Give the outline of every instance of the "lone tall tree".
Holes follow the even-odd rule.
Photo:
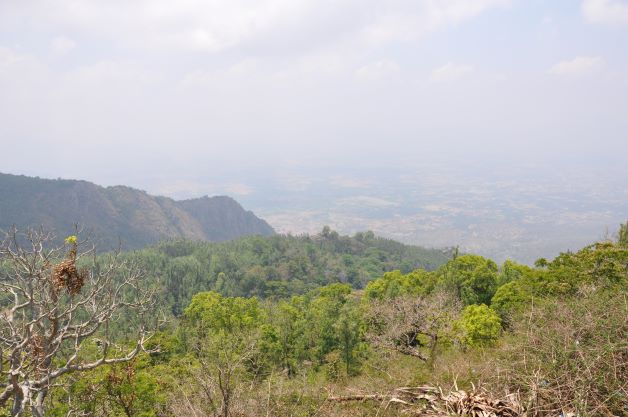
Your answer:
[[[68,373],[84,371],[103,365],[128,361],[144,350],[144,344],[149,336],[145,322],[153,302],[152,292],[139,286],[140,271],[124,261],[115,253],[97,262],[89,256],[94,251],[74,236],[68,237],[63,245],[53,245],[54,236],[42,230],[29,230],[21,235],[15,229],[4,235],[0,248],[0,408],[12,401],[11,416],[22,416],[29,407],[33,417],[45,416],[44,402],[52,386],[60,383]],[[118,347],[111,342],[109,324],[114,313],[133,314],[137,325],[133,329],[132,343],[126,344],[126,348]],[[80,264],[91,265],[91,269],[81,268]],[[94,354],[94,342],[99,346]]]
[[[623,245],[627,245],[628,247],[628,222],[625,223],[620,225],[620,229],[618,235],[618,242]]]

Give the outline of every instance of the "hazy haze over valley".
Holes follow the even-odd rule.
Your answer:
[[[322,4],[316,1],[190,2],[139,1],[121,10],[120,4],[91,1],[21,2],[11,0],[0,3],[0,172],[87,180],[104,185],[122,184],[175,198],[229,194],[281,232],[315,232],[327,224],[344,234],[367,229],[406,242],[434,246],[456,246],[500,260],[508,257],[527,262],[581,246],[614,231],[628,213],[628,2],[617,0],[553,1],[477,0],[358,2],[351,0]]]
[[[613,235],[628,211],[628,176],[624,167],[610,166],[606,169],[590,167],[585,173],[577,166],[562,165],[562,172],[552,164],[486,164],[482,167],[470,166],[461,161],[454,166],[441,162],[419,162],[412,166],[353,167],[349,169],[338,167],[305,167],[251,171],[243,174],[237,199],[267,221],[279,232],[318,232],[325,224],[345,234],[368,229],[403,242],[438,247],[459,245],[462,249],[492,257],[499,261],[509,258],[529,263],[540,257],[554,256],[560,251],[579,248],[591,241]],[[178,194],[182,197],[194,192],[186,191]],[[203,182],[199,179],[197,186],[201,189]]]

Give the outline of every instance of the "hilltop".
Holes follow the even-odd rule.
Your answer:
[[[271,235],[275,232],[268,223],[243,208],[238,202],[227,196],[207,197],[178,201],[165,197],[150,195],[143,191],[125,186],[103,187],[86,181],[59,179],[55,180],[0,173],[0,229],[7,229],[14,225],[21,228],[42,225],[62,235],[71,233],[76,222],[98,238],[98,247],[107,248],[116,246],[120,240],[124,247],[129,249],[140,248],[165,239],[180,238],[217,242],[229,240],[250,235]]]

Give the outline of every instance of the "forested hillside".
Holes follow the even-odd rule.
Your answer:
[[[25,236],[37,244],[22,248],[21,240],[9,234],[0,246],[0,285],[4,319],[1,323],[5,378],[12,381],[0,390],[0,411],[8,415],[30,415],[9,411],[33,403],[33,416],[51,415],[164,417],[307,416],[481,416],[486,417],[623,416],[628,406],[628,224],[622,225],[617,241],[603,241],[549,260],[539,259],[534,268],[509,261],[499,265],[487,258],[471,254],[445,253],[410,247],[365,233],[343,238],[327,228],[318,236],[251,237],[221,244],[175,241],[131,253],[85,257],[80,237],[68,236],[63,246],[51,252],[42,249],[47,236],[34,232]]]
[[[352,237],[343,236],[325,227],[320,234],[312,236],[277,235],[268,237],[255,236],[222,243],[213,243],[186,241],[170,241],[138,251],[125,254],[125,258],[137,264],[145,273],[146,285],[156,285],[159,289],[159,301],[176,316],[181,313],[195,293],[212,290],[227,296],[235,296],[269,298],[284,298],[305,293],[315,288],[334,283],[345,283],[354,288],[364,288],[368,282],[388,271],[397,270],[408,272],[418,268],[434,270],[451,258],[452,250],[430,249],[408,245],[377,237],[371,232],[359,233]]]
[[[76,223],[92,233],[101,249],[117,247],[120,240],[126,249],[138,248],[170,238],[181,238],[210,241],[223,241],[249,235],[271,235],[275,232],[264,220],[257,218],[251,211],[246,211],[234,200],[225,196],[178,201],[169,198],[152,196],[143,191],[124,186],[102,187],[86,181],[64,180],[52,180],[5,174],[0,174],[0,229],[6,230],[15,224],[21,228],[42,225],[61,234],[72,234]]]

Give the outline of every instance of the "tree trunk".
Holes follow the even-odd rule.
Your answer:
[[[43,389],[38,392],[34,403],[31,408],[31,410],[33,417],[45,417],[44,407],[43,405],[45,398],[47,394],[47,389]]]
[[[22,386],[16,386],[14,394],[14,400],[12,409],[11,414],[12,417],[18,417],[23,415],[24,407],[24,390]]]

